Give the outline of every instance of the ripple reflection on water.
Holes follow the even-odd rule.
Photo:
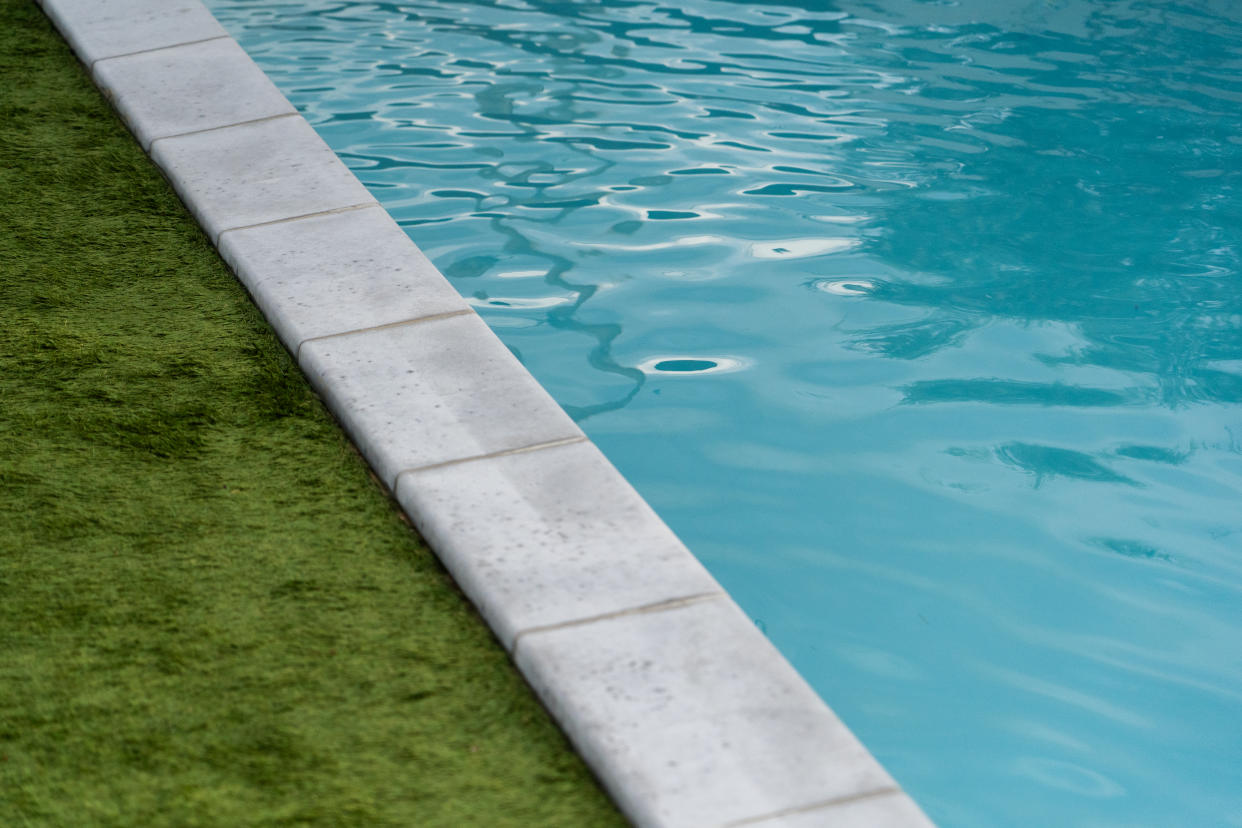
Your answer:
[[[1074,1],[842,2],[435,2],[392,3],[214,0],[213,8],[406,229],[645,494],[926,809],[945,825],[1221,824],[1242,811],[1242,701],[1239,413],[1242,398],[1242,194],[1242,29],[1237,4],[1208,0],[1156,4]]]

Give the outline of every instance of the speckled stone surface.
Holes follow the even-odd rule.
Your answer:
[[[469,314],[307,342],[300,349],[300,364],[386,485],[392,487],[399,471],[580,436],[581,431],[476,315]]]
[[[630,614],[585,624],[529,633],[518,638],[515,661],[628,816],[640,826],[719,826],[816,803],[896,788],[895,783],[729,598],[721,596],[666,610]]]
[[[583,442],[407,473],[398,479],[396,497],[507,648],[519,631],[691,596],[723,590],[592,443]]]
[[[99,59],[212,38],[227,37],[227,33],[208,10],[196,0],[54,0],[43,0],[42,6],[82,61],[89,66]]]
[[[297,115],[154,141],[151,154],[195,216],[216,242],[223,230],[292,218],[376,201],[302,117]]]
[[[469,310],[468,305],[381,207],[371,207],[227,232],[221,237],[220,252],[246,286],[287,347],[294,352],[307,339],[405,321],[421,317]]]
[[[143,147],[148,150],[154,139],[296,112],[294,108],[243,50],[230,37],[100,60],[94,66],[95,81],[109,97]]]

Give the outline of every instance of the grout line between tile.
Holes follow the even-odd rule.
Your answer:
[[[214,127],[210,127],[167,135],[162,135],[151,140],[146,148],[149,152],[157,141],[184,137],[229,129],[236,127],[249,125],[286,118],[300,116],[299,112],[293,111],[270,116],[266,116]]]
[[[389,323],[365,327],[307,338],[299,343],[295,352],[295,358],[300,358],[301,349],[305,344],[310,343],[362,334],[394,328],[407,326],[474,314],[472,309],[467,308],[461,310],[451,311],[410,318]]]
[[[569,628],[573,628],[622,617],[654,613],[681,608],[728,596],[724,591],[713,591],[641,605],[630,608],[558,623],[527,628],[516,633],[512,645],[512,655],[516,658],[519,646],[524,638],[529,635]]]
[[[840,797],[793,808],[786,809],[762,815],[729,822],[721,828],[741,828],[745,826],[758,824],[770,820],[826,809],[888,795],[899,795],[903,793],[898,786],[888,786],[871,791]]]
[[[520,447],[429,464],[424,466],[406,468],[398,472],[394,479],[393,491],[396,492],[402,476],[468,463],[502,457],[533,452],[556,447],[589,441],[585,435],[578,435],[572,437],[538,443]]]
[[[103,61],[143,54],[151,53],[161,51],[218,40],[226,39],[232,39],[230,35],[226,34],[207,38],[203,38],[147,49],[138,50],[125,53],[97,58],[89,64],[88,69],[93,70],[95,65]]]
[[[291,216],[284,218],[231,227],[221,230],[216,236],[214,244],[218,247],[224,234],[235,231],[262,227],[330,215],[380,206],[376,200],[352,205]]]

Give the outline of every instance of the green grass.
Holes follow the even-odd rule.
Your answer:
[[[32,2],[0,0],[0,277],[0,825],[612,825],[621,820],[475,613],[379,488],[220,259]]]

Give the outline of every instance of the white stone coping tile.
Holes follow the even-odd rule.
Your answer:
[[[223,38],[99,60],[93,65],[94,80],[110,98],[145,150],[155,139],[282,115],[293,114],[297,111],[270,80],[232,38]]]
[[[625,614],[588,623],[528,632],[519,636],[514,659],[628,817],[640,826],[721,826],[816,803],[897,789],[893,781],[727,595],[657,610]]]
[[[304,342],[298,355],[302,368],[386,485],[394,489],[397,475],[405,470],[570,439],[584,438],[581,431],[472,310],[463,314]]]
[[[519,632],[632,609],[637,606],[723,592],[718,584],[592,443],[581,442],[404,473],[397,479],[396,498],[508,650]]]
[[[83,62],[89,67],[96,61],[104,58],[215,38],[227,38],[228,34],[199,0],[42,0],[42,7]]]
[[[382,207],[374,205],[359,209],[230,231],[222,235],[219,249],[288,348],[295,353],[307,339],[402,322],[428,316],[467,311],[469,306]]]
[[[215,243],[226,230],[376,202],[374,198],[302,117],[296,115],[161,139],[152,144],[151,155]]]
[[[933,828],[933,824],[903,791],[891,790],[826,803],[783,813],[767,818],[741,820],[731,824],[728,828]]]

